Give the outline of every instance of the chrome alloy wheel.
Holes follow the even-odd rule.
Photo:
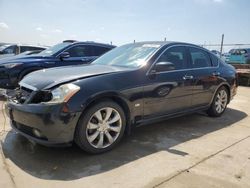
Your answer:
[[[99,110],[94,113],[91,117],[88,123],[86,131],[86,136],[88,141],[93,147],[98,148],[105,148],[111,145],[118,137],[121,131],[122,125],[122,120],[120,114],[115,109],[110,107],[106,107]]]
[[[222,113],[226,107],[228,99],[228,96],[226,91],[224,90],[222,90],[218,92],[215,102],[215,108],[217,112],[218,113]]]

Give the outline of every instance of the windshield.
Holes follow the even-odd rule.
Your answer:
[[[60,43],[48,48],[37,54],[35,55],[40,56],[51,56],[57,53],[58,52],[71,44],[73,43],[69,43],[65,42],[64,43]]]
[[[105,54],[93,62],[92,64],[109,65],[116,66],[120,66],[124,67],[133,68],[139,67],[145,65],[147,58],[148,58],[161,46],[157,44],[143,44],[137,43],[139,44],[129,44],[118,47]]]
[[[4,45],[0,46],[0,51],[1,51],[10,46],[11,45]]]

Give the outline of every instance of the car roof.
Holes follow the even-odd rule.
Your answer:
[[[4,46],[5,48],[16,45],[22,47],[34,47],[46,49],[48,47],[44,46],[36,45],[32,45],[26,44],[28,45],[22,44],[13,44],[8,43],[1,45],[2,49]]]
[[[18,45],[21,47],[31,47],[44,48],[44,49],[48,48],[48,47],[36,45]]]
[[[205,48],[204,48],[201,46],[189,43],[182,42],[172,41],[144,41],[140,42],[135,42],[135,44],[143,44],[156,45],[160,45],[160,47],[162,47],[168,45],[186,45],[196,47],[202,48],[208,51],[210,51]],[[134,43],[129,43],[132,44]]]
[[[67,43],[78,44],[88,44],[100,46],[104,46],[110,48],[114,48],[117,46],[113,45],[104,43],[100,43],[92,41],[80,41],[70,40],[66,40],[62,42],[66,43],[67,41]]]

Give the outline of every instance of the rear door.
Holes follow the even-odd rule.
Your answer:
[[[216,88],[217,88],[218,83],[218,79],[220,76],[220,74],[218,66],[218,61],[217,57],[213,54],[211,54],[201,48],[195,47],[188,47],[189,51],[189,56],[192,68],[193,82],[192,84],[193,86],[192,107],[196,107],[205,106],[209,104],[210,103]]]

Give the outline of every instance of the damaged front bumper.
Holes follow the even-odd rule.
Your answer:
[[[81,114],[80,112],[74,112],[69,109],[65,113],[63,109],[68,104],[52,104],[40,103],[36,104],[24,103],[19,103],[17,99],[16,101],[14,96],[9,96],[5,108],[6,113],[10,119],[11,125],[14,130],[19,133],[25,137],[38,143],[44,145],[53,146],[69,144],[73,141],[75,128],[77,124],[79,118]]]

